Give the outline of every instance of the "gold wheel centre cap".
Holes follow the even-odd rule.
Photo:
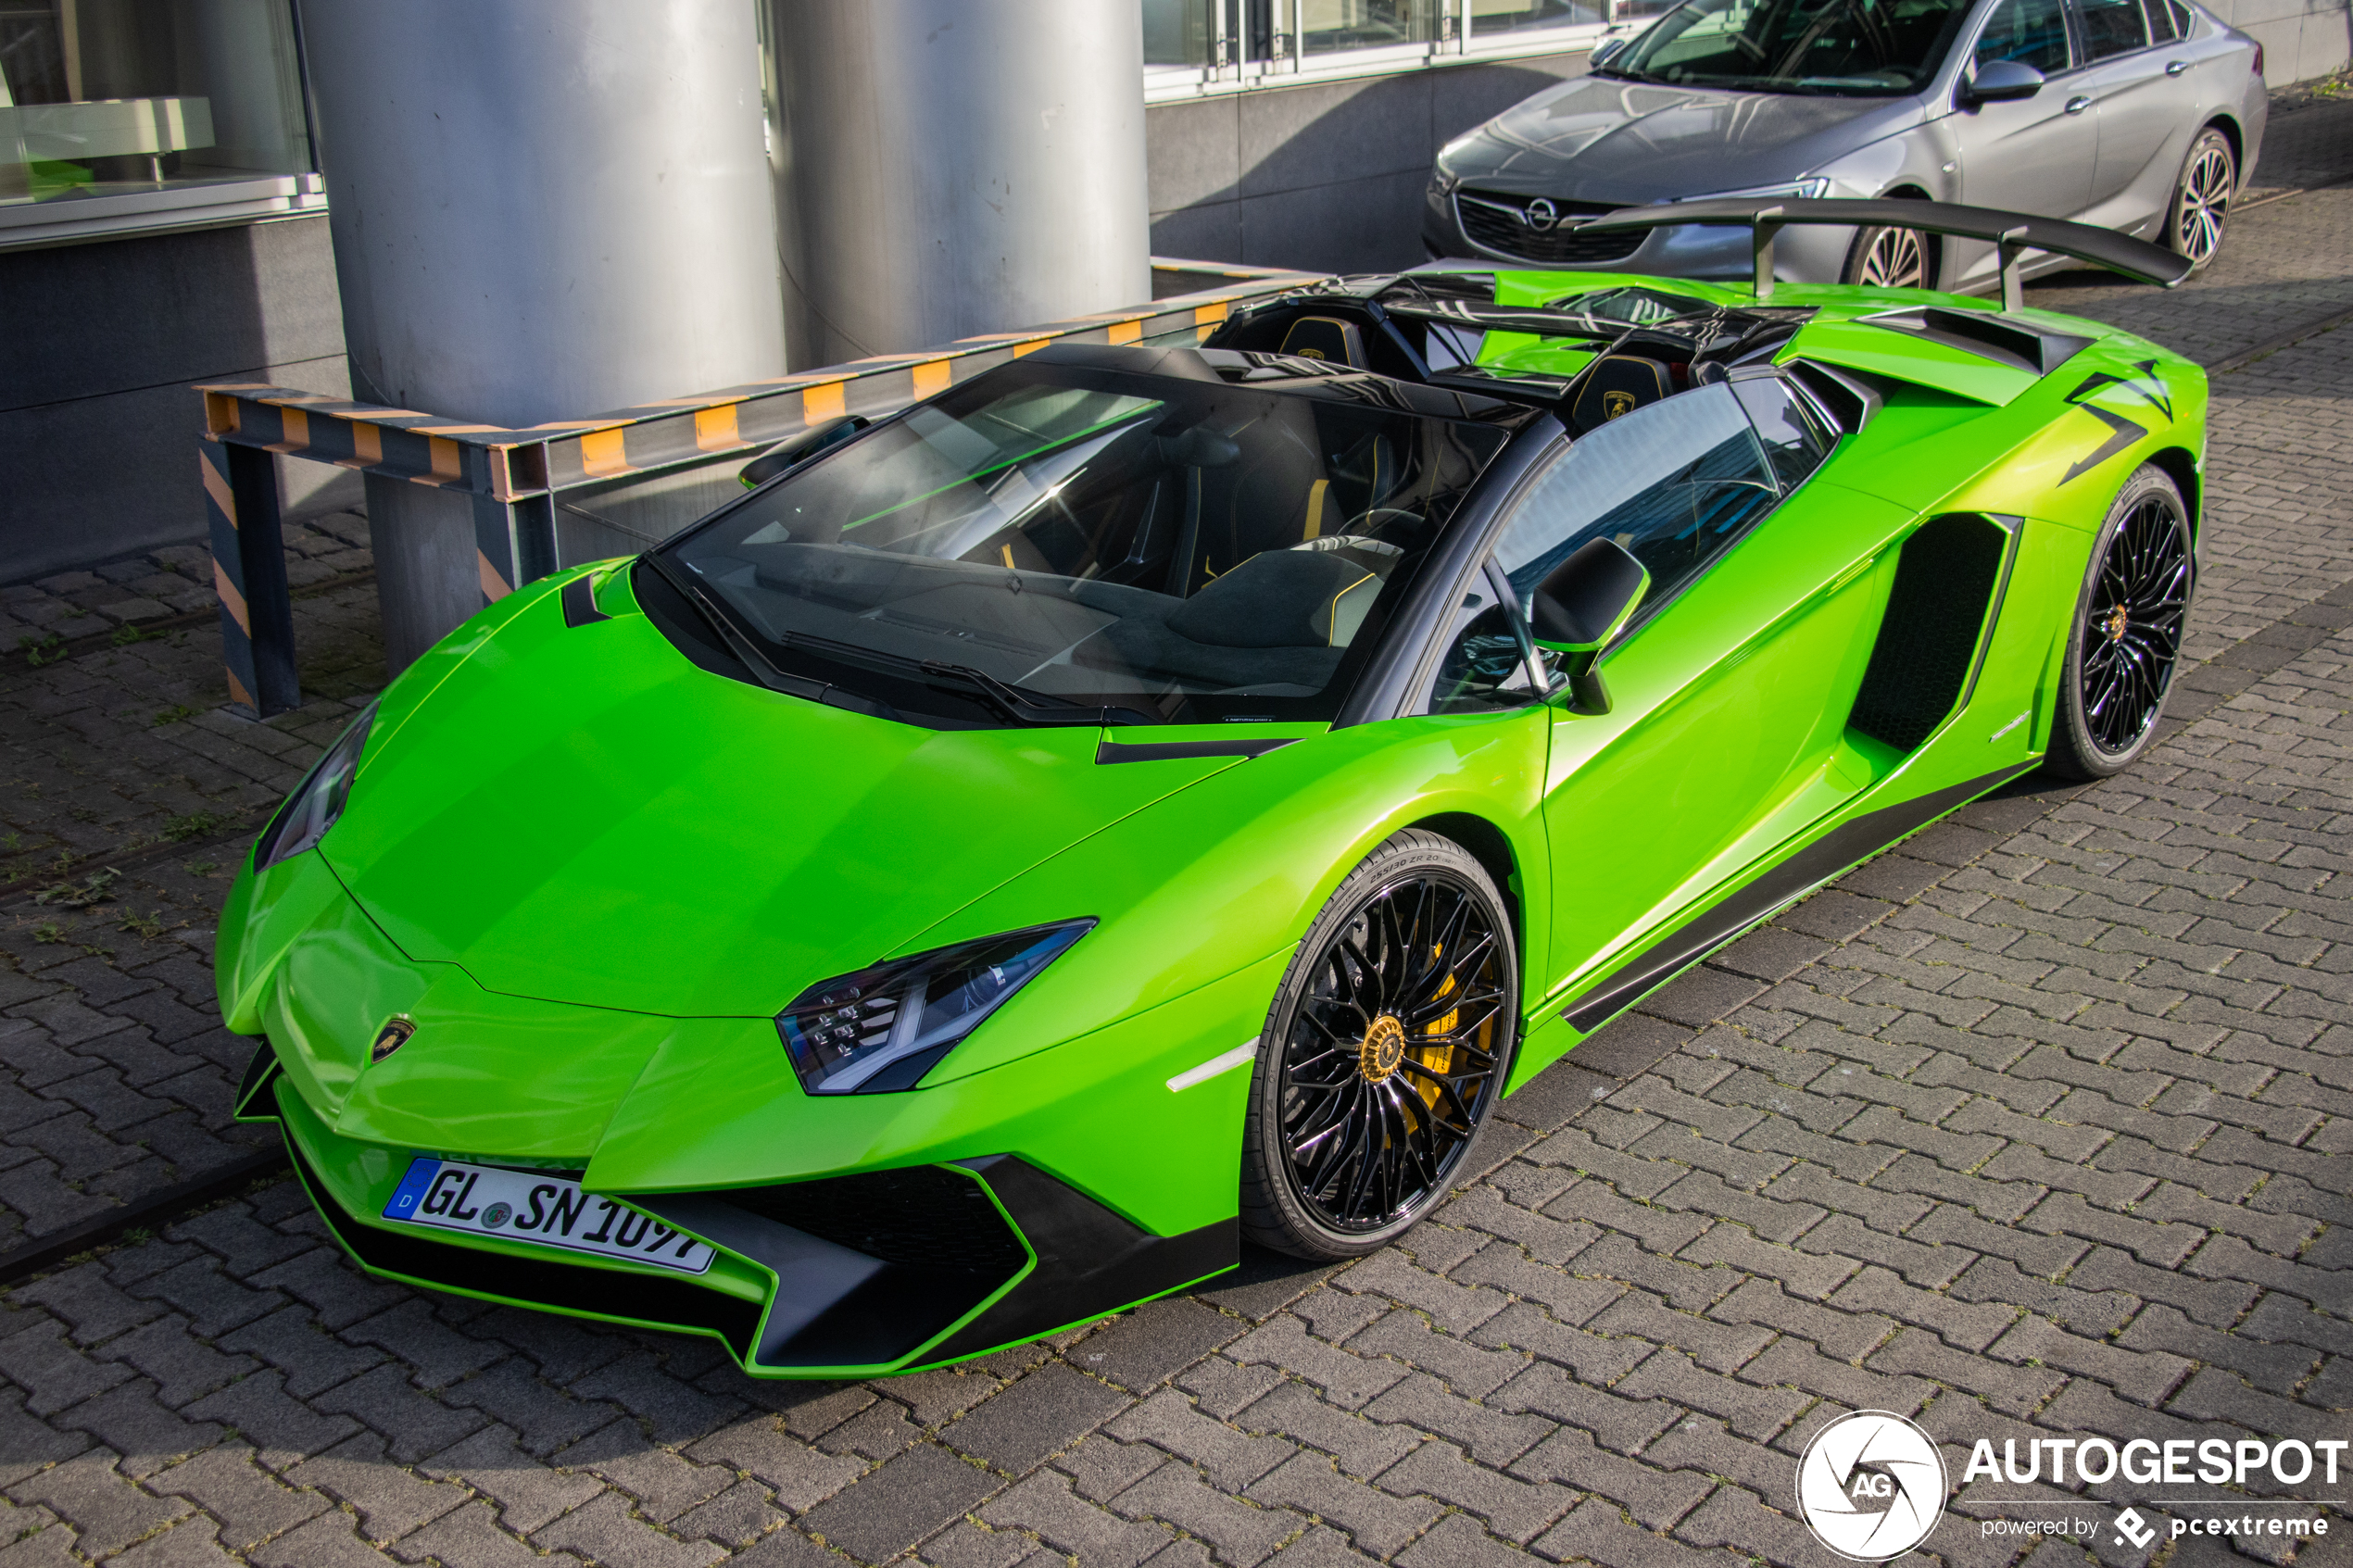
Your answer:
[[[2126,608],[2119,604],[2106,620],[2105,628],[2110,640],[2120,640],[2123,635],[2129,623]]]
[[[1370,1026],[1360,1047],[1360,1069],[1366,1081],[1378,1083],[1394,1073],[1402,1063],[1405,1047],[1405,1030],[1401,1022],[1392,1015],[1383,1014],[1376,1018]]]

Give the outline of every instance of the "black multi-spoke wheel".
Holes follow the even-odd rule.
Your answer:
[[[2236,186],[2237,164],[2229,140],[2219,132],[2209,128],[2195,138],[2178,182],[2166,235],[2169,247],[2193,263],[2193,271],[2204,270],[2220,250]]]
[[[1400,1234],[1444,1197],[1502,1089],[1516,1029],[1517,975],[1512,929],[1492,881],[1476,859],[1450,839],[1411,829],[1390,839],[1344,881],[1302,942],[1278,990],[1261,1045],[1244,1146],[1243,1227],[1258,1242],[1302,1256],[1334,1259],[1370,1251]]]
[[[2106,777],[2126,767],[2150,742],[2178,662],[2196,570],[2186,510],[2174,482],[2157,467],[2147,465],[2133,474],[2116,499],[2095,546],[2070,634],[2067,674],[2048,760],[2055,771],[2080,779]]]

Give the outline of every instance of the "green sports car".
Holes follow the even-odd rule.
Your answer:
[[[756,1375],[847,1377],[938,1365],[1057,1331],[1234,1267],[1243,1238],[1317,1260],[1377,1249],[1441,1201],[1503,1098],[1682,969],[1856,862],[2028,769],[2107,775],[2147,746],[2179,653],[2196,560],[2207,383],[2197,366],[2104,325],[1903,289],[1730,286],[1642,276],[1442,270],[1317,284],[1239,310],[1202,345],[1046,347],[884,419],[816,429],[768,459],[754,491],[644,556],[565,571],[486,608],[404,672],[333,746],[258,839],[221,922],[218,984],[230,1027],[263,1036],[238,1114],[275,1122],[321,1215],[368,1271],[447,1291],[717,1337]]]

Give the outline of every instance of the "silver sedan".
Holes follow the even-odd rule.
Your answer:
[[[2074,220],[2162,243],[2203,269],[2221,245],[2232,202],[2255,165],[2268,115],[2260,44],[2185,0],[1683,0],[1630,42],[1597,48],[1591,74],[1543,91],[1448,144],[1440,155],[1425,205],[1424,243],[1432,257],[1735,280],[1751,271],[1747,235],[1732,230],[1673,227],[1638,235],[1579,235],[1580,223],[1612,209],[1711,196],[1914,197]],[[1789,231],[1777,252],[1777,274],[1791,281],[1869,282],[1975,292],[1994,285],[1997,265],[1992,245],[1890,229]],[[2025,274],[2070,265],[2063,257],[2033,257]]]

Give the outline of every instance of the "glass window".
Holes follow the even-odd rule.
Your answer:
[[[1777,376],[1756,376],[1731,382],[1731,387],[1755,429],[1777,483],[1785,491],[1794,488],[1828,457],[1836,435],[1822,427],[1785,382]]]
[[[2139,50],[2148,45],[2147,31],[2139,0],[2078,0],[2078,17],[2082,28],[2087,64]]]
[[[1997,60],[2014,61],[2031,66],[2049,77],[2070,69],[2070,49],[2062,0],[2004,0],[1989,19],[1975,49],[1975,62],[1980,65]]]
[[[1599,24],[1608,19],[1603,13],[1607,0],[1592,5],[1579,4],[1574,0],[1471,0],[1469,15],[1470,37],[1475,41],[1491,40],[1512,32],[1568,26]]]
[[[2172,41],[2181,35],[2174,8],[2167,0],[2143,0],[2144,15],[2152,43],[2164,43]]]
[[[1719,383],[1679,395],[1612,420],[1579,440],[1539,482],[1505,526],[1495,554],[1522,602],[1572,552],[1593,538],[1611,537],[1642,562],[1652,577],[1642,617],[1654,612],[1715,560],[1747,527],[1775,505],[1785,488],[1772,458],[1731,385]]]
[[[1671,84],[1777,93],[1873,95],[1907,94],[1919,90],[1935,71],[1969,7],[1968,0],[1685,0],[1597,74]]]
[[[182,0],[167,6],[148,0],[0,0],[0,206],[47,203],[311,170],[313,167],[287,0]]]
[[[1428,698],[1427,711],[1442,714],[1488,712],[1526,706],[1539,698],[1530,670],[1533,649],[1523,622],[1500,603],[1483,573],[1472,583],[1458,608]]]
[[[1235,355],[1227,382],[1026,362],[975,378],[763,489],[661,551],[780,671],[853,692],[900,713],[1001,723],[1003,685],[1035,703],[1126,708],[1133,721],[1329,720],[1463,493],[1507,438],[1504,428],[1403,411],[1389,387],[1335,378],[1319,396],[1251,384],[1259,362]]]
[[[1302,53],[1311,56],[1340,51],[1432,42],[1439,37],[1444,0],[1297,0]]]

